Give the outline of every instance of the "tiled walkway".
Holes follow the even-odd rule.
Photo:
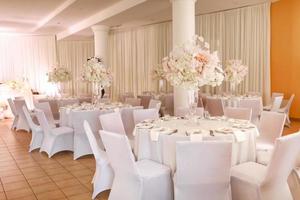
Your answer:
[[[28,147],[31,138],[31,134],[26,132],[21,131],[15,132],[10,130],[11,120],[2,120],[0,123],[0,200],[37,200],[87,200],[91,199],[92,191],[92,186],[91,182],[95,168],[94,158],[91,156],[81,158],[75,161],[73,159],[73,154],[70,152],[65,152],[57,154],[50,159],[49,159],[45,153],[39,153],[38,150],[28,154]],[[97,199],[106,200],[109,192],[105,192],[102,194],[98,195]]]

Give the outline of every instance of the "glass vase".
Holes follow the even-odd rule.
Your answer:
[[[100,84],[98,83],[93,82],[92,85],[92,104],[96,105],[97,104],[100,102],[101,98],[101,92],[102,88]]]

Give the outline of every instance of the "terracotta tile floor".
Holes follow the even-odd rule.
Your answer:
[[[93,156],[89,156],[81,158],[75,161],[73,159],[73,154],[70,152],[64,152],[56,154],[50,160],[45,153],[39,153],[38,150],[28,154],[28,147],[31,138],[31,134],[26,132],[20,131],[16,132],[10,130],[11,120],[2,120],[0,123],[0,200],[67,200],[87,200],[91,199],[92,193],[92,186],[91,182],[95,168],[95,164]],[[103,192],[97,196],[97,200],[106,200],[108,197],[108,192]]]
[[[67,200],[86,200],[91,199],[92,191],[92,186],[91,182],[95,167],[94,157],[90,156],[81,158],[75,161],[73,159],[73,154],[70,152],[64,152],[57,154],[50,159],[43,152],[42,154],[37,151],[28,154],[28,147],[31,138],[31,134],[26,132],[20,131],[16,132],[10,130],[11,120],[2,120],[0,123],[0,200]],[[300,121],[294,121],[291,128],[285,128],[284,134],[294,133],[300,129]],[[109,192],[103,192],[97,196],[97,200],[107,200]]]

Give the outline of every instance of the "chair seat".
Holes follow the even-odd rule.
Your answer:
[[[231,177],[233,177],[249,183],[254,183],[252,184],[258,185],[262,182],[265,177],[267,170],[266,166],[253,162],[248,162],[246,163],[245,163],[232,167],[231,172]]]
[[[266,150],[257,150],[256,155],[257,158],[256,158],[257,163],[264,165],[268,165],[268,164],[270,161],[272,155],[273,149],[270,149]]]
[[[272,105],[267,105],[269,106],[265,106],[264,105],[263,110],[268,111],[270,111],[272,107]]]
[[[73,133],[73,129],[69,127],[60,127],[52,129],[52,133],[56,135],[68,134]]]
[[[152,161],[150,160],[142,160],[137,162],[136,163],[137,167],[139,172],[142,177],[158,177],[162,175],[163,174],[169,174],[170,172],[170,168],[168,168],[168,167]]]
[[[256,143],[256,150],[262,150],[269,151],[273,150],[274,146],[273,144],[268,143],[261,141],[259,141],[259,138]]]

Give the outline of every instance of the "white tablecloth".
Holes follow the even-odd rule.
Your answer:
[[[241,130],[242,129],[234,129],[237,135],[231,134],[214,133],[214,137],[209,134],[209,130],[214,130],[226,127],[231,127],[232,122],[221,120],[206,120],[202,119],[197,122],[180,119],[175,119],[168,121],[160,121],[154,122],[156,126],[174,129],[178,129],[178,132],[170,135],[166,134],[159,134],[157,141],[153,137],[153,131],[150,135],[151,129],[135,128],[135,153],[138,159],[138,160],[147,159],[153,160],[169,166],[174,173],[176,164],[175,159],[176,142],[181,141],[188,141],[199,138],[199,140],[228,140],[233,142],[232,161],[233,165],[249,161],[255,161],[256,157],[255,142],[256,138],[259,134],[257,129],[253,124],[254,128]],[[203,133],[199,134],[195,134],[191,136],[186,134],[186,131],[197,130],[202,130]]]
[[[240,101],[246,99],[251,99],[260,100],[262,103],[262,97],[256,96],[247,96],[249,97],[245,96],[209,96],[207,97],[214,98],[218,98],[222,99],[223,103],[224,106],[227,107],[239,107],[240,105]]]

